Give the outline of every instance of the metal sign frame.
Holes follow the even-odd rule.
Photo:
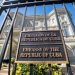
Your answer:
[[[62,46],[64,50],[62,51],[64,51],[66,60],[62,61],[64,60],[58,61],[59,60],[55,61],[53,60],[52,62],[51,60],[49,61],[50,60],[46,61],[47,60],[41,61],[28,61],[30,60],[25,61],[17,60],[18,54],[19,49],[20,51],[19,47],[23,46],[21,45],[20,44],[22,37],[22,33],[31,33],[35,32],[38,33],[36,32],[42,33],[43,32],[47,32],[47,31],[30,31],[26,32],[22,31],[20,35],[20,38],[18,44],[17,54],[16,55],[16,59],[15,63],[20,63],[33,64],[40,64],[38,63],[42,64],[40,63],[51,64],[63,64],[61,63],[67,64],[68,62],[66,50],[65,46],[63,41],[64,41],[62,37],[63,37],[61,33],[60,33],[61,43],[54,43],[50,42],[52,43],[47,45],[58,45],[58,46],[61,45],[62,45]],[[58,30],[52,30],[50,31],[48,30],[48,34],[50,32],[61,32]],[[43,43],[43,45],[39,43],[39,44],[43,46],[44,45]],[[23,45],[26,46],[31,46],[29,45]],[[35,45],[30,44],[33,46]],[[39,45],[34,44],[37,46]],[[32,60],[34,59],[33,57]],[[46,59],[45,57],[44,59]],[[30,38],[30,37],[29,36],[29,38]],[[36,43],[37,43],[37,42],[36,41]],[[46,45],[48,44],[45,44]],[[20,57],[19,56],[19,58],[20,58]],[[41,58],[42,58],[42,57],[41,56]],[[36,59],[37,59],[37,58],[36,57]]]

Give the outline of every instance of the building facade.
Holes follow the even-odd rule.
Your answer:
[[[26,16],[25,19],[24,23],[23,30],[22,30],[22,26],[21,23],[22,25],[22,20],[23,14],[19,13],[17,15],[16,19],[14,23],[14,31],[13,36],[14,34],[13,39],[13,51],[12,56],[15,58],[17,48],[19,37],[21,31],[31,31],[35,30],[33,31],[37,31],[52,30],[59,30],[59,25],[58,25],[56,16],[54,10],[53,10],[48,14],[46,16],[47,22],[46,20],[47,24],[47,30],[46,28],[45,17],[42,15],[36,15],[35,22],[34,21],[34,16],[33,15],[31,16]],[[71,62],[71,64],[74,68],[75,64],[75,35],[71,24],[67,15],[67,14],[64,9],[56,9],[59,20],[63,34],[67,50],[69,58]],[[5,24],[5,26],[1,35],[2,35],[0,38],[0,48],[1,50],[4,43],[6,37],[10,27],[11,20],[8,18]],[[8,59],[9,51],[9,45],[6,52],[6,54],[5,58]],[[11,15],[12,16],[13,16],[13,12],[9,14]],[[72,16],[70,12],[69,11],[70,17]]]

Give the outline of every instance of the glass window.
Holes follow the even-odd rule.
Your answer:
[[[38,21],[35,21],[35,27],[38,27]]]
[[[75,57],[75,46],[72,46],[73,54]]]
[[[67,21],[65,21],[61,23],[63,24],[61,25],[66,25],[67,23]]]
[[[7,25],[10,25],[11,21],[12,20],[7,20]]]
[[[64,20],[64,16],[61,16],[61,19]]]
[[[54,17],[52,20],[52,23],[54,23]]]
[[[64,36],[68,36],[69,35],[68,30],[68,26],[63,26],[63,28]]]
[[[0,46],[0,56],[1,54],[2,46]]]

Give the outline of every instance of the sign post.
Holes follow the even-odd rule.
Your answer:
[[[66,51],[65,45],[63,44],[63,40],[61,35],[60,30],[52,30],[50,31],[37,31],[25,32],[21,32],[21,36],[19,44],[17,53],[16,57],[16,61],[14,62],[19,63],[33,64],[44,63],[51,64],[55,64],[58,63],[56,64],[66,63],[64,64],[68,63],[68,61]]]

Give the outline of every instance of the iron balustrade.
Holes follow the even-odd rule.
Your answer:
[[[45,22],[45,26],[46,30],[48,30],[47,26],[47,22],[46,13],[46,6],[44,4],[44,10]]]
[[[27,1],[25,2],[24,0],[23,2],[18,0],[16,1],[5,1],[2,6],[1,4],[0,7],[5,9],[11,7],[9,8],[21,7],[28,6],[32,6],[36,5],[37,6],[45,4],[45,5],[56,4],[69,3],[75,2],[74,0],[67,0],[63,1],[65,0],[57,1],[49,1],[51,0],[45,1],[47,0],[39,1],[41,0],[37,1],[38,0],[31,2],[30,0],[29,2]]]
[[[22,16],[22,20],[21,27],[22,25],[21,32],[23,30],[24,24],[25,19],[27,10],[27,6],[23,9],[25,9],[23,17]],[[15,75],[16,72],[16,68],[17,64],[15,63],[14,62],[13,67],[12,75]],[[20,37],[19,38],[20,40]],[[9,72],[10,72],[10,71],[9,70]]]
[[[6,21],[8,15],[10,11],[10,8],[9,8],[5,17],[3,21],[1,26],[3,27],[0,27],[1,28],[0,31],[0,35],[1,33],[3,28]]]
[[[25,1],[26,0],[18,0],[14,1],[6,1],[2,4],[0,6],[0,15],[1,15],[3,11],[7,12],[6,16],[5,17],[1,26],[2,26],[0,30],[0,35],[2,31],[7,18],[8,17],[10,17],[11,21],[10,27],[7,37],[3,46],[2,53],[1,51],[0,64],[0,68],[1,70],[3,60],[5,53],[9,40],[10,40],[10,46],[9,61],[9,66],[8,75],[10,75],[11,61],[12,47],[12,43],[13,39],[12,41],[13,37],[13,26],[15,19],[17,15],[18,9],[22,7],[25,7],[24,16],[23,14],[22,20],[21,27],[22,25],[22,30],[20,31],[23,31],[24,23],[26,15],[27,9],[27,7],[34,6],[34,17],[33,30],[36,30],[35,26],[36,14],[36,6],[38,6],[43,5],[44,9],[44,13],[45,25],[46,30],[48,30],[47,22],[46,11],[46,5],[54,5],[54,9],[55,15],[57,22],[58,26],[62,33],[62,31],[61,26],[59,20],[56,9],[55,4],[71,3],[74,3],[75,1],[73,0],[66,0],[54,1],[46,0],[48,1],[44,0],[31,0],[33,1],[29,0]],[[74,25],[71,19],[67,9],[65,5],[64,4],[64,8],[66,12],[70,22],[72,26],[74,32],[75,32],[74,27]],[[16,13],[15,11],[14,16],[12,19],[11,16],[9,14],[11,9],[13,8],[16,8]],[[70,60],[68,65],[67,63],[67,70],[69,70],[68,74],[71,75],[73,75],[71,69],[70,62]],[[12,75],[15,75],[16,67],[17,64],[14,63],[13,67],[13,71]],[[33,68],[33,64],[29,65],[32,66],[30,68],[30,72],[32,69],[32,71],[34,70],[31,68]],[[30,73],[30,75],[34,74],[31,72]],[[5,10],[8,9],[8,11]]]
[[[11,22],[9,31],[7,37],[3,46],[2,53],[1,51],[0,63],[0,70],[2,65],[2,64],[5,53],[9,40],[10,40],[11,42],[10,37],[11,35],[12,36],[13,31],[13,24],[15,20],[18,10],[18,6],[16,10],[16,11],[13,17],[12,22]],[[9,66],[8,75],[10,75],[10,71],[11,59],[11,54],[12,50],[11,52],[12,48],[12,45],[10,48],[10,53],[9,62]],[[13,38],[11,37],[11,39]],[[10,44],[11,46],[11,43]]]
[[[69,13],[64,3],[63,6],[66,12],[68,18],[73,30],[75,36],[75,27],[73,23]]]

